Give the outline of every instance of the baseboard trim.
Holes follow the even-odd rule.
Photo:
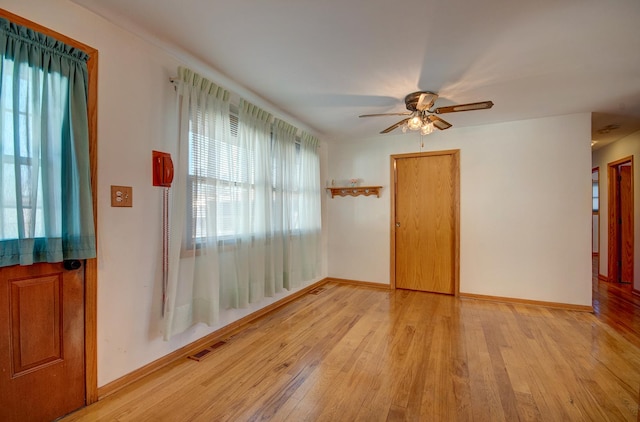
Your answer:
[[[98,388],[98,400],[101,400],[154,372],[163,368],[178,360],[186,357],[206,347],[219,341],[242,328],[246,325],[287,304],[297,299],[311,291],[334,279],[325,278],[321,280],[303,288],[296,292],[244,317],[166,355],[113,381]]]
[[[390,290],[390,285],[388,284],[371,282],[345,279],[329,277],[329,278],[325,279],[329,282],[334,282],[340,284],[351,285],[365,287],[373,288],[377,289]]]
[[[585,312],[593,312],[593,306],[585,305],[580,305],[533,300],[514,298],[466,293],[460,292],[459,297],[473,299],[516,304],[538,306],[565,310]]]
[[[609,281],[608,277],[601,274],[598,275],[598,280],[604,282],[609,282]]]

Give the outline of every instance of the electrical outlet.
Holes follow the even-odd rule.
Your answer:
[[[111,207],[132,207],[132,187],[128,186],[117,186],[111,185]]]

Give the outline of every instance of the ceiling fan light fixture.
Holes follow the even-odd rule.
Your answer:
[[[434,127],[433,123],[427,121],[426,120],[420,129],[420,131],[421,135],[425,135],[425,136],[430,134],[434,131]]]
[[[407,121],[407,125],[408,129],[413,131],[420,130],[423,124],[422,118],[419,113],[414,113],[414,115]]]
[[[405,98],[405,105],[408,112],[396,113],[381,113],[360,115],[359,117],[372,117],[398,115],[409,116],[379,132],[382,134],[386,134],[398,128],[404,133],[408,131],[419,131],[423,135],[427,135],[431,133],[436,129],[441,130],[445,130],[453,126],[449,123],[434,114],[439,114],[465,111],[489,109],[494,105],[492,101],[486,101],[448,106],[431,109],[439,94],[428,91],[418,91],[407,95]]]

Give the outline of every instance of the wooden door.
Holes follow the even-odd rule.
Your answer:
[[[7,267],[0,271],[0,358],[0,421],[51,421],[84,405],[85,401],[84,347],[84,268],[66,271],[62,263]]]
[[[443,151],[434,153],[414,154],[392,157],[395,173],[394,189],[395,193],[394,225],[395,261],[392,265],[395,270],[395,284],[397,288],[451,294],[455,294],[457,290],[458,269],[459,185],[459,151]]]
[[[608,280],[612,282],[627,283],[633,283],[634,228],[633,215],[633,157],[627,157],[608,164]]]
[[[632,167],[629,165],[623,165],[619,167],[619,202],[620,216],[619,221],[620,233],[619,242],[620,256],[619,260],[620,270],[620,282],[625,283],[633,283],[633,198],[632,175]]]
[[[27,267],[0,267],[0,421],[52,420],[80,407],[97,401],[97,354],[96,350],[97,292],[97,259],[88,259],[79,270],[65,271],[62,264],[39,264]],[[22,17],[0,8],[0,17],[57,39],[87,53],[88,85],[89,149],[93,199],[94,222],[97,228],[97,86],[98,50]],[[54,414],[53,407],[58,409]]]

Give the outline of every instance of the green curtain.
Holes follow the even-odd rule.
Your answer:
[[[53,38],[0,18],[0,187],[0,266],[29,265],[39,262],[58,262],[68,259],[83,259],[95,257],[95,237],[90,174],[87,102],[88,87],[87,54]]]

